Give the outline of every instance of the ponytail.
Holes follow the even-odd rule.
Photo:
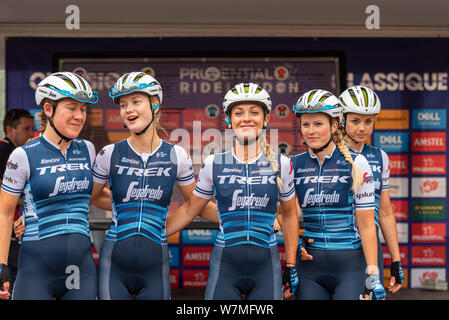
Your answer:
[[[279,172],[279,163],[274,153],[272,153],[270,146],[266,139],[266,135],[264,132],[259,139],[260,143],[259,144],[263,151],[276,175],[277,179],[276,179],[279,191],[281,191],[282,185],[282,180],[280,179]]]
[[[346,161],[350,163],[352,167],[352,172],[353,180],[352,189],[354,193],[355,193],[362,184],[363,183],[362,178],[360,171],[358,167],[354,162],[349,152],[349,149],[345,142],[343,138],[341,127],[337,129],[333,136],[333,140],[339,150],[343,155]]]

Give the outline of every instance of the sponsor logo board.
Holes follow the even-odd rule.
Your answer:
[[[200,269],[196,270],[183,270],[182,273],[182,284],[184,288],[205,288],[207,284],[208,274],[209,276],[209,271],[207,270],[203,270]]]
[[[182,231],[182,243],[185,244],[213,244],[217,235],[218,230],[208,229],[186,229]]]
[[[439,266],[444,266],[446,263],[446,246],[412,246],[411,255],[411,265],[416,266],[426,266],[430,265]]]
[[[447,148],[446,147],[446,132],[412,132],[411,146],[412,152],[445,152]]]
[[[183,266],[209,266],[209,262],[213,247],[206,247],[202,246],[204,247],[183,247],[182,249],[183,255]]]
[[[438,177],[424,177],[420,178],[414,177],[412,179],[412,197],[423,198],[446,198],[446,178]]]
[[[444,268],[411,268],[410,271],[411,283],[410,287],[413,288],[422,288],[423,284],[426,280],[432,280],[439,281],[437,280],[446,281],[446,269]]]
[[[374,145],[383,149],[386,153],[393,152],[408,152],[408,142],[409,136],[408,132],[374,132]]]
[[[412,112],[412,129],[446,129],[447,125],[446,124],[446,109],[431,109],[421,110],[414,109]]]
[[[446,155],[439,155],[427,154],[425,155],[412,155],[412,174],[417,175],[446,175]]]
[[[409,129],[409,110],[402,110],[384,109],[377,115],[375,123],[375,129]]]
[[[398,154],[400,155],[390,155],[389,157],[389,161],[390,175],[407,175],[409,166],[408,155]]]
[[[412,223],[412,242],[419,243],[441,243],[446,241],[446,223]]]
[[[168,246],[169,258],[169,263],[170,267],[179,267],[180,261],[180,251],[179,247],[175,246]]]
[[[414,200],[411,207],[412,217],[413,220],[444,220],[446,217],[446,200]]]

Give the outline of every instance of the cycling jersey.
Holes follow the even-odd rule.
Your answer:
[[[170,299],[169,263],[169,256],[165,229],[166,219],[174,186],[177,181],[179,187],[194,184],[193,166],[188,153],[180,147],[162,140],[157,149],[151,154],[140,154],[135,151],[127,139],[104,147],[97,157],[93,171],[94,181],[103,184],[109,181],[111,191],[113,220],[100,253],[99,264],[99,298],[103,300],[116,299],[129,299],[132,293],[136,299]]]
[[[123,141],[104,147],[97,156],[93,170],[94,181],[104,184],[109,180],[113,209],[113,224],[107,235],[107,240],[120,240],[137,234],[142,235],[159,244],[166,244],[165,224],[172,193],[176,182],[181,186],[192,184],[194,180],[194,175],[192,163],[190,157],[185,150],[180,147],[161,140],[161,143],[153,153],[140,155],[133,149],[128,140]]]
[[[276,241],[273,230],[273,225],[277,210],[278,200],[287,201],[294,197],[293,176],[291,163],[287,158],[281,155],[276,155],[279,163],[279,175],[282,181],[282,188],[280,192],[276,182],[276,176],[267,158],[262,152],[254,162],[245,163],[236,158],[230,150],[223,153],[214,154],[206,158],[200,172],[194,195],[208,200],[215,194],[219,215],[219,230],[210,261],[210,270],[206,290],[205,299],[241,299],[243,294],[248,299],[282,299],[282,291],[281,266]]]
[[[261,153],[256,161],[249,163],[240,162],[230,151],[209,156],[205,160],[200,172],[194,194],[202,198],[209,199],[215,194],[219,215],[219,230],[216,241],[216,246],[233,246],[241,244],[252,244],[265,247],[275,246],[276,241],[273,231],[273,225],[277,210],[278,200],[286,201],[292,198],[294,194],[292,169],[290,161],[284,156],[277,155],[280,166],[280,176],[283,183],[281,192],[279,192],[274,172],[267,158]]]
[[[367,160],[373,173],[375,190],[375,219],[376,227],[379,228],[379,215],[380,195],[383,190],[388,190],[389,186],[390,172],[388,155],[381,149],[370,145],[364,144],[360,153],[351,148],[352,151],[362,154]]]
[[[89,203],[92,187],[92,174],[91,169],[95,156],[94,146],[90,142],[79,139],[73,139],[64,154],[54,143],[42,136],[15,149],[9,158],[2,185],[2,191],[21,196],[24,204],[25,222],[26,227],[19,256],[19,268],[12,299],[97,299],[97,281],[95,263],[92,255],[88,221]],[[76,272],[74,280],[76,285],[69,280],[72,272]]]
[[[89,226],[88,222],[89,202],[92,189],[92,178],[91,169],[95,156],[95,150],[93,144],[88,141],[74,138],[64,154],[56,145],[42,136],[35,140],[15,149],[9,157],[2,185],[2,190],[15,195],[20,195],[24,204],[25,222],[26,228],[22,241],[35,241],[62,234],[79,233],[89,237]]]
[[[351,156],[354,162],[360,169],[364,182],[355,194],[351,189],[352,185],[352,166],[344,158],[343,154],[334,146],[332,153],[324,158],[321,166],[317,156],[307,151],[291,158],[293,167],[296,191],[303,216],[305,229],[304,235],[315,240],[310,244],[310,248],[318,248],[330,250],[356,249],[361,247],[361,241],[356,221],[355,210],[374,210],[374,186],[372,173],[366,158],[351,151]]]

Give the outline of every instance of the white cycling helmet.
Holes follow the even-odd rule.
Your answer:
[[[337,97],[330,92],[325,90],[318,89],[314,89],[305,93],[298,99],[297,103],[293,106],[293,110],[297,116],[308,113],[318,113],[322,112],[327,114],[333,118],[337,118],[340,120],[342,114],[342,110],[341,106],[340,101]]]
[[[359,86],[354,86],[347,89],[341,94],[339,98],[341,102],[343,109],[343,114],[349,113],[353,113],[369,115],[375,115],[379,113],[381,109],[381,105],[380,100],[377,95],[372,89],[363,86],[357,85]]]
[[[56,72],[43,79],[37,86],[35,93],[35,100],[37,105],[41,105],[43,100],[47,98],[53,101],[57,101],[64,98],[70,98],[87,103],[98,103],[98,97],[97,92],[93,91],[92,90],[88,82],[80,76],[71,72]]]
[[[229,115],[231,108],[235,105],[239,103],[246,102],[254,102],[262,105],[262,106],[268,114],[271,112],[271,105],[272,105],[270,96],[267,91],[260,86],[254,83],[241,83],[236,85],[230,90],[225,95],[223,103],[223,107],[225,115]]]
[[[115,103],[118,103],[118,97],[136,92],[142,92],[147,94],[150,96],[154,95],[158,97],[160,103],[162,103],[163,94],[162,93],[162,88],[160,84],[156,79],[149,75],[143,72],[130,72],[132,73],[127,73],[120,77],[114,85],[109,92],[109,96],[113,99]]]

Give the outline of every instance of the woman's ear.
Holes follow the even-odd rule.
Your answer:
[[[334,134],[338,128],[339,126],[339,121],[335,119],[333,119],[332,122],[331,133]]]
[[[47,118],[51,118],[53,114],[53,107],[48,101],[44,103],[43,109],[44,113],[47,117]]]

